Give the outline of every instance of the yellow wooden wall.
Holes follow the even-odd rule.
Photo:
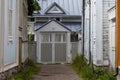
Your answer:
[[[116,51],[117,55],[116,53],[117,63],[117,67],[120,67],[120,0],[117,0],[117,1],[116,5],[117,3],[116,9],[116,13],[117,11],[116,15],[117,23],[116,21],[117,25],[116,23],[117,26],[117,30],[116,28],[117,32],[116,37],[117,38],[116,47]]]

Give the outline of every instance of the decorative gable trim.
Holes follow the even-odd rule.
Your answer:
[[[65,26],[65,25],[60,22],[59,22],[56,20],[52,20],[44,24],[39,28],[36,30],[34,31],[37,31],[44,27],[45,26],[53,21],[60,25],[64,28],[71,32],[71,30]]]
[[[62,9],[64,8],[61,8],[55,1],[45,12],[45,14],[66,14],[66,12]]]

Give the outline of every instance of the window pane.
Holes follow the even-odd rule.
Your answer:
[[[56,34],[55,37],[55,41],[57,42],[61,42],[61,34]]]
[[[66,37],[64,33],[63,36],[63,42],[66,42]]]
[[[66,42],[66,38],[65,34],[56,34],[55,37],[55,41],[58,42]]]
[[[42,42],[51,42],[51,34],[42,34]]]

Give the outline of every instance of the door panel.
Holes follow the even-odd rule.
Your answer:
[[[66,43],[55,43],[55,60],[56,64],[58,62],[66,62]]]
[[[44,62],[52,62],[52,43],[41,43],[41,61]]]

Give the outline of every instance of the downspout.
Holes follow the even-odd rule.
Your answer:
[[[116,66],[115,73],[113,76],[116,77],[119,73],[119,68],[117,67]]]
[[[82,5],[83,3],[82,8],[82,53],[84,56],[84,30],[85,20],[84,22],[85,18],[84,20],[85,16],[85,0],[83,0],[83,1]]]
[[[91,56],[91,0],[89,0],[89,66],[91,63],[91,59],[92,61]]]

